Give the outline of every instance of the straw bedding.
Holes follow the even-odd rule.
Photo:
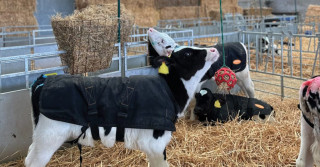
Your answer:
[[[71,74],[78,74],[88,72],[93,72],[99,70],[104,69],[109,67],[113,56],[117,48],[113,47],[115,43],[117,43],[118,26],[117,11],[117,4],[108,4],[104,5],[93,5],[81,10],[76,10],[73,15],[62,18],[59,14],[53,17],[52,18],[52,27],[60,50],[64,50],[68,53],[60,55],[61,59],[63,65],[67,65],[69,67],[67,72]],[[121,31],[121,42],[127,41],[131,31],[133,23],[133,16],[127,11],[122,4],[121,11],[122,15],[120,19]]]
[[[276,112],[276,117],[277,121],[273,123],[257,123],[250,121],[241,121],[243,122],[232,121],[222,125],[206,127],[196,121],[191,121],[183,119],[179,120],[177,124],[177,131],[173,133],[173,138],[169,144],[167,150],[167,158],[171,166],[181,166],[185,167],[192,166],[284,166],[294,166],[294,162],[298,155],[300,142],[300,120],[299,122],[300,112],[297,108],[298,100],[286,99],[280,102],[280,98],[271,95],[259,94],[257,91],[257,97],[264,100],[273,105]],[[111,148],[107,148],[97,143],[97,147],[93,148],[88,147],[84,147],[83,152],[83,166],[147,166],[146,156],[142,152],[124,149],[122,143],[117,143],[115,147]],[[52,158],[48,166],[79,166],[79,153],[77,147],[73,147],[57,151]],[[0,165],[4,167],[15,166],[22,166],[24,160],[19,160]]]

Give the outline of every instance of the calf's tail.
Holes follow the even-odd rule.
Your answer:
[[[45,75],[41,75],[41,76],[36,79],[38,80],[35,80],[31,88],[31,98],[33,110],[33,114],[34,126],[35,128],[39,120],[40,111],[39,106],[40,95],[42,90],[42,88],[46,79],[46,77]]]

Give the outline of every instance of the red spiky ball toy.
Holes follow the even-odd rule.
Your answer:
[[[234,87],[237,81],[235,73],[229,68],[227,67],[223,67],[216,72],[214,76],[215,76],[215,80],[217,84],[220,89],[225,89],[229,91]]]

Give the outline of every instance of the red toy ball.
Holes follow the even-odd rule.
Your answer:
[[[225,89],[229,90],[228,91],[234,87],[237,81],[235,73],[229,68],[228,67],[224,67],[220,69],[215,73],[215,80],[218,86],[219,87]]]

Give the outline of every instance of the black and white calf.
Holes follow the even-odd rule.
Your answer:
[[[235,73],[237,78],[237,83],[246,96],[253,98],[254,96],[254,85],[251,79],[249,72],[248,60],[248,56],[246,47],[242,43],[238,42],[230,43],[225,44],[226,61],[226,65],[232,69]],[[179,50],[184,48],[187,46],[180,46],[174,42],[174,40],[164,33],[161,33],[152,28],[148,29],[148,37],[149,45],[148,43],[149,57],[150,63],[153,67],[153,58],[160,56],[168,56],[174,50]],[[216,63],[213,64],[206,74],[202,79],[198,86],[197,91],[198,93],[203,83],[210,79],[211,81],[214,80],[214,73],[219,69],[220,69],[223,64],[223,57],[219,56],[219,58]],[[220,56],[222,51],[222,46],[223,45],[219,44],[214,46],[218,51]],[[196,119],[192,109],[191,108],[190,118],[192,121]]]
[[[281,55],[281,50],[279,50],[276,44],[271,44],[269,38],[267,37],[262,37],[260,38],[259,38],[258,42],[258,46],[259,52],[261,51],[263,53],[272,53],[273,50],[275,54],[280,55]]]
[[[241,89],[246,95],[248,97],[254,97],[254,85],[251,79],[249,72],[249,68],[247,63],[248,59],[247,50],[243,44],[239,42],[235,42],[233,43],[229,43],[225,44],[226,60],[226,65],[232,69],[235,73],[238,81],[237,82]],[[161,33],[152,28],[148,29],[149,45],[148,49],[149,49],[150,64],[153,65],[153,59],[158,56],[168,56],[174,50],[179,50],[187,46],[180,46],[176,43],[175,43],[173,39],[166,34],[165,33]],[[198,92],[200,89],[202,84],[209,79],[213,79],[214,73],[219,69],[220,69],[223,64],[223,57],[219,56],[218,61],[211,66],[207,73],[202,79],[201,85],[199,83]],[[222,44],[217,44],[219,45],[212,46],[217,49],[221,56],[222,50]]]
[[[25,160],[26,167],[43,167],[47,164],[54,153],[64,142],[78,138],[78,143],[82,145],[94,146],[94,139],[99,138],[106,147],[113,147],[116,141],[118,130],[122,129],[124,132],[123,140],[126,148],[140,150],[146,153],[151,166],[168,166],[165,153],[165,148],[170,141],[173,129],[168,130],[163,121],[166,121],[170,125],[174,124],[177,117],[183,116],[184,111],[193,97],[197,87],[202,78],[211,66],[218,58],[219,55],[216,49],[190,48],[185,48],[172,53],[170,58],[166,56],[160,56],[154,59],[154,67],[167,68],[167,73],[159,74],[158,78],[143,76],[141,80],[148,81],[147,85],[136,78],[136,82],[132,82],[131,77],[125,79],[126,83],[121,83],[121,78],[85,78],[69,76],[51,77],[40,77],[35,83],[32,88],[33,119],[34,123],[33,141],[29,148],[28,154]],[[152,92],[160,92],[164,97],[155,97],[159,99],[169,100],[169,103],[162,100],[149,101],[148,97],[153,96]],[[144,107],[150,106],[149,102],[163,107],[156,115],[153,107]],[[152,88],[153,82],[165,85],[161,87]],[[119,98],[114,94],[109,94],[109,91],[120,92]],[[147,120],[143,115],[151,116],[152,121]],[[139,91],[135,87],[142,87],[144,91]],[[148,122],[151,124],[142,126],[137,126]],[[144,97],[145,93],[151,93],[151,95]],[[137,113],[134,109],[144,110]],[[135,122],[139,124],[130,125],[130,122]],[[52,87],[54,91],[49,91]],[[111,81],[111,87],[108,86]],[[52,97],[51,94],[57,94]],[[84,126],[80,123],[86,123]],[[116,79],[116,83],[112,82]],[[107,117],[107,121],[103,120]],[[77,122],[78,124],[69,122]]]
[[[302,111],[301,116],[301,137],[300,152],[298,157],[296,161],[296,167],[313,167],[314,164],[320,167],[320,120],[319,122],[320,116],[320,77],[318,76],[304,82],[301,86],[299,92],[299,107]]]
[[[261,122],[270,121],[270,122],[274,121],[274,112],[272,106],[262,101],[253,98],[249,98],[228,94],[229,95],[217,94],[212,93],[208,88],[204,88],[199,91],[201,92],[195,94],[196,101],[196,105],[194,111],[195,115],[197,115],[199,121],[204,122],[208,122],[213,125],[217,122],[223,123],[234,119],[238,116],[239,119],[248,120],[252,120]]]

